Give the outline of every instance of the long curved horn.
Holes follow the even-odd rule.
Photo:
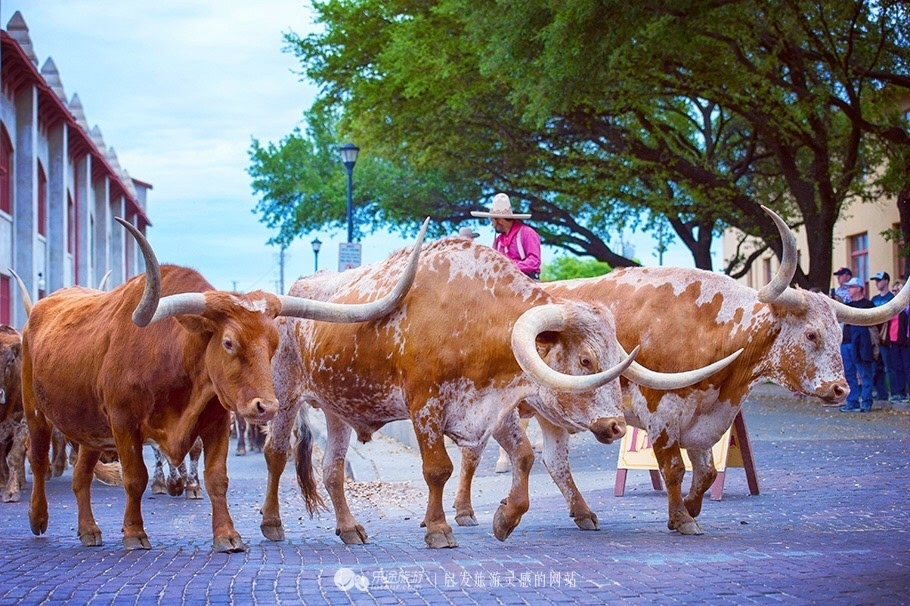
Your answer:
[[[133,313],[132,318],[137,326],[144,327],[153,322],[162,319],[159,315],[160,309],[159,301],[161,290],[161,279],[160,266],[151,246],[145,237],[137,228],[127,221],[119,217],[114,217],[136,240],[145,260],[146,272],[145,284],[142,296]]]
[[[399,306],[412,285],[417,272],[419,257],[429,221],[429,216],[424,222],[409,258],[408,264],[395,288],[385,296],[373,302],[361,304],[338,304],[282,295],[277,295],[283,305],[279,315],[299,317],[330,322],[360,322],[369,321],[386,315]]]
[[[112,273],[112,270],[108,270],[104,275],[100,281],[97,289],[103,291],[105,290],[108,281]]]
[[[637,384],[645,387],[662,390],[668,390],[679,389],[693,385],[709,377],[732,363],[745,350],[741,348],[724,358],[709,365],[695,370],[672,373],[664,373],[651,370],[636,362],[632,363],[627,371],[622,373],[624,377]],[[620,345],[620,350],[624,352]]]
[[[30,315],[33,304],[24,283],[17,273],[11,268],[8,269],[17,282],[25,310],[27,316]]]
[[[834,299],[825,298],[831,306],[839,322],[860,326],[873,326],[889,320],[905,309],[910,303],[910,282],[909,280],[895,296],[895,297],[882,306],[870,308],[857,308],[842,303]]]
[[[548,366],[540,356],[536,346],[536,339],[539,334],[548,330],[563,330],[567,323],[563,306],[552,304],[533,307],[523,313],[516,322],[512,330],[512,349],[519,366],[533,379],[546,386],[562,392],[581,392],[594,390],[619,377],[632,363],[638,352],[638,347],[617,365],[605,371],[591,375],[569,375],[561,373]]]
[[[797,245],[795,237],[790,229],[782,219],[769,208],[762,206],[760,207],[773,219],[779,231],[783,247],[780,266],[772,280],[759,291],[758,296],[759,300],[766,303],[775,302],[786,291],[794,276],[798,265]]]

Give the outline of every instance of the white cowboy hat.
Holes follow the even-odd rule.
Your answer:
[[[469,227],[461,227],[457,236],[465,238],[472,239],[479,237],[479,233],[475,232]]]
[[[501,218],[513,220],[530,218],[531,214],[515,214],[512,209],[509,197],[503,193],[498,193],[494,198],[488,212],[482,211],[472,211],[471,216],[478,217]]]

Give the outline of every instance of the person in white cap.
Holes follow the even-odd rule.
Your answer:
[[[488,211],[471,211],[473,217],[489,217],[497,234],[492,247],[503,254],[514,262],[518,269],[533,279],[539,279],[541,264],[541,247],[540,238],[535,230],[522,221],[532,215],[514,213],[508,195],[499,193],[494,196],[491,206]]]
[[[463,238],[472,239],[479,237],[479,233],[475,232],[469,227],[462,227],[459,231],[458,236]]]

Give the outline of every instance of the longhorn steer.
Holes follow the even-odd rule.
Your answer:
[[[0,496],[3,502],[18,502],[20,498],[20,490],[25,484],[25,456],[27,429],[23,416],[23,409],[21,395],[21,334],[12,327],[7,325],[0,325],[0,480],[4,485]]]
[[[453,469],[444,445],[444,433],[461,445],[476,445],[493,436],[512,456],[513,482],[511,491],[494,516],[494,533],[499,540],[507,539],[528,507],[527,481],[534,454],[518,422],[517,405],[524,399],[540,416],[572,433],[590,429],[601,442],[609,443],[625,434],[625,424],[620,407],[619,373],[625,372],[655,386],[693,382],[713,372],[714,368],[682,377],[657,375],[631,362],[617,345],[612,317],[603,304],[558,299],[518,271],[508,259],[489,248],[462,239],[447,239],[428,244],[422,255],[415,284],[399,309],[379,320],[360,324],[336,325],[288,319],[279,320],[281,343],[272,365],[280,408],[271,424],[265,452],[269,475],[261,528],[267,538],[280,541],[284,536],[278,505],[278,481],[285,466],[290,432],[304,400],[325,411],[329,441],[323,462],[323,477],[336,514],[336,532],[345,543],[365,543],[368,535],[351,514],[344,493],[344,459],[352,428],[363,443],[388,421],[411,419],[419,444],[429,496],[424,522],[427,543],[432,549],[457,545],[442,508],[442,490]],[[338,274],[322,272],[295,282],[291,294],[348,303],[364,301],[383,288],[406,261],[403,252],[381,263]],[[305,439],[298,445],[298,476],[311,512],[317,505]]]
[[[269,364],[279,342],[274,317],[291,315],[335,322],[360,322],[383,315],[398,304],[413,281],[420,241],[407,269],[393,292],[371,306],[333,305],[258,291],[246,294],[217,291],[196,271],[178,266],[159,267],[150,246],[135,227],[118,219],[138,241],[146,261],[146,277],[138,276],[108,293],[77,287],[62,289],[34,304],[23,332],[22,389],[30,437],[29,455],[34,476],[29,516],[32,533],[39,535],[47,530],[48,512],[44,482],[52,424],[80,446],[73,472],[73,489],[78,503],[78,534],[84,546],[101,546],[101,532],[92,515],[90,489],[93,467],[102,450],[116,448],[122,465],[127,500],[123,526],[123,544],[127,549],[150,548],[141,513],[141,498],[149,479],[142,455],[143,442],[152,441],[173,461],[183,460],[198,436],[204,444],[206,490],[212,503],[213,548],[217,551],[240,551],[246,548],[231,519],[226,502],[228,483],[226,468],[231,410],[254,423],[266,423],[278,410]]]
[[[900,312],[910,301],[910,291],[906,286],[888,306],[865,310],[848,307],[821,294],[788,288],[797,264],[796,243],[791,231],[777,215],[768,211],[780,230],[784,246],[780,270],[773,281],[759,292],[725,276],[702,270],[676,267],[622,268],[600,277],[548,283],[542,286],[553,295],[603,303],[622,321],[617,323],[617,338],[625,345],[642,343],[638,360],[652,368],[669,372],[707,361],[726,351],[742,348],[745,352],[725,369],[690,388],[660,392],[623,380],[625,422],[648,431],[668,495],[669,529],[685,534],[703,533],[695,518],[699,515],[704,495],[717,477],[710,449],[730,426],[753,386],[770,381],[815,397],[830,405],[844,401],[849,392],[840,351],[842,334],[838,322],[873,326]],[[544,435],[544,458],[548,471],[564,495],[577,525],[583,529],[597,529],[597,519],[576,487],[569,469],[567,436],[558,427],[541,422]],[[477,464],[480,450],[463,453],[462,479],[456,498],[456,507],[470,505],[470,479]],[[692,483],[685,499],[681,493],[685,468],[680,451],[685,447],[692,463]]]

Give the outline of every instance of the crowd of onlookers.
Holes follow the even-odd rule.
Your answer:
[[[878,326],[867,327],[844,324],[841,348],[846,377],[851,390],[846,403],[840,410],[844,412],[869,412],[875,400],[895,402],[908,402],[910,375],[910,336],[908,332],[908,310],[904,309],[898,316]],[[843,267],[834,273],[839,285],[831,291],[832,296],[851,306],[862,308],[870,308],[883,305],[892,299],[905,283],[898,279],[892,284],[888,272],[881,271],[872,276],[877,293],[870,298],[866,297],[864,281],[854,275],[849,268]]]

